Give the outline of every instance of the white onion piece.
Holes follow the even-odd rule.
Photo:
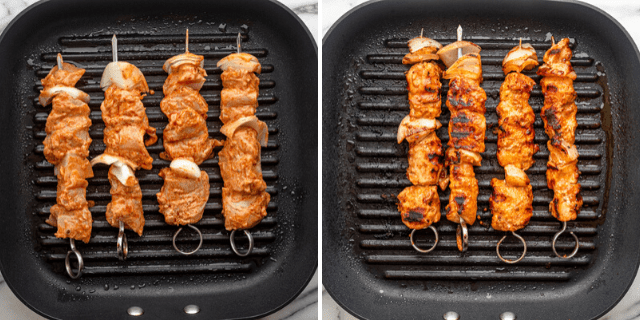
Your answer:
[[[119,161],[118,161],[113,164],[114,168],[113,172],[117,179],[123,184],[127,186],[131,186],[133,184],[128,184],[127,181],[129,181],[130,176],[135,178],[135,174],[133,170],[127,165]]]
[[[254,129],[258,134],[258,139],[262,147],[266,147],[268,139],[268,129],[267,125],[263,122],[258,120],[257,116],[249,116],[240,118],[234,122],[223,125],[220,131],[229,138],[231,138],[237,129],[241,127],[249,127]]]
[[[457,41],[440,49],[437,53],[442,61],[448,68],[452,65],[459,59],[458,54],[458,49],[461,49],[462,56],[466,55],[470,53],[479,53],[482,49],[477,45],[467,41]]]
[[[179,158],[172,161],[170,165],[170,168],[176,171],[184,174],[190,177],[195,179],[199,178],[201,174],[201,170],[199,168],[197,164],[192,161],[184,159]]]
[[[103,73],[100,84],[101,88],[106,91],[107,88],[114,84],[120,88],[124,90],[131,90],[136,84],[132,79],[140,78],[144,79],[143,75],[139,69],[133,65],[127,62],[121,61],[116,62],[112,62],[108,64]],[[127,79],[124,78],[122,70],[126,70],[131,69],[131,73]]]
[[[505,170],[505,180],[507,184],[518,187],[526,187],[530,182],[529,178],[524,171],[519,168],[513,165],[508,165],[504,168]]]
[[[173,68],[185,64],[189,64],[198,66],[203,68],[203,60],[202,56],[200,56],[190,53],[185,53],[173,57],[169,59],[165,62],[163,66],[163,70],[169,74],[171,74]]]
[[[124,158],[107,154],[102,154],[98,156],[91,160],[91,165],[94,166],[97,164],[104,164],[109,165],[113,164],[117,162],[120,162],[127,165],[133,169],[133,170],[137,170],[138,166],[134,163]]]
[[[409,39],[408,45],[411,53],[413,53],[423,48],[429,47],[433,47],[436,51],[441,48],[442,48],[442,45],[438,42],[432,39],[424,37],[417,37],[410,40]]]
[[[400,143],[405,139],[410,140],[414,140],[419,137],[420,134],[423,134],[431,132],[441,127],[440,122],[434,119],[423,118],[412,120],[408,114],[402,121],[398,129],[397,138],[398,143]],[[419,136],[411,137],[415,135]]]
[[[100,86],[104,91],[113,84],[115,84],[122,89],[126,88],[124,79],[122,75],[122,71],[120,67],[120,62],[110,62],[106,67],[104,71],[101,79]]]
[[[84,92],[78,89],[73,87],[63,86],[55,86],[48,89],[41,91],[39,98],[39,102],[43,107],[49,104],[55,96],[61,93],[65,93],[75,99],[83,101],[88,104],[90,100],[90,96]]]
[[[229,55],[222,59],[217,63],[217,67],[218,67],[225,71],[230,67],[236,69],[240,69],[245,70],[250,72],[261,73],[261,66],[256,57],[246,53],[235,53],[230,55]]]

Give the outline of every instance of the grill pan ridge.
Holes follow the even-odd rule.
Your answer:
[[[317,50],[315,42],[302,22],[290,10],[274,1],[194,1],[175,3],[168,1],[114,1],[106,4],[62,0],[41,2],[26,10],[8,26],[0,39],[2,116],[0,130],[7,135],[0,144],[8,152],[1,158],[0,172],[9,179],[1,187],[0,205],[3,209],[1,240],[6,249],[0,255],[0,266],[5,279],[18,298],[39,314],[50,318],[109,319],[125,317],[130,306],[143,307],[145,315],[160,319],[174,319],[188,316],[182,311],[186,305],[197,304],[201,310],[197,317],[212,319],[243,319],[260,317],[276,311],[295,298],[312,278],[317,264],[317,141]],[[242,32],[243,51],[254,55],[263,63],[256,116],[269,126],[269,143],[262,151],[263,175],[271,198],[266,219],[251,230],[257,245],[248,258],[236,257],[231,250],[221,211],[221,179],[217,155],[200,166],[210,176],[210,197],[202,220],[197,224],[204,236],[203,248],[191,256],[183,256],[173,250],[171,239],[177,227],[167,225],[159,212],[156,196],[164,181],[157,174],[170,163],[157,157],[163,151],[162,132],[168,121],[159,107],[166,73],[161,68],[165,60],[184,51],[184,31],[190,28],[190,51],[204,56],[207,80],[201,92],[209,105],[207,124],[211,136],[221,140],[219,113],[221,82],[217,60],[235,51],[236,34]],[[50,108],[37,105],[40,81],[54,65],[56,52],[62,52],[64,60],[87,69],[77,87],[91,95],[90,159],[104,151],[100,105],[105,97],[99,85],[103,69],[111,59],[110,39],[114,33],[118,35],[120,60],[130,62],[140,68],[154,94],[142,99],[151,125],[158,130],[159,142],[147,148],[154,159],[153,169],[136,171],[142,190],[146,223],[143,237],[127,230],[130,251],[126,262],[118,262],[115,250],[117,231],[106,222],[104,214],[111,198],[106,166],[97,166],[87,189],[87,199],[97,203],[91,210],[94,220],[91,242],[78,245],[85,261],[82,279],[71,281],[64,271],[64,260],[70,241],[54,237],[55,228],[44,223],[55,200],[57,182],[52,166],[43,156],[44,127]],[[184,230],[177,243],[186,248],[197,246],[197,234]]]
[[[448,311],[457,311],[463,319],[495,319],[504,311],[514,312],[519,319],[594,319],[614,306],[631,284],[638,267],[638,243],[640,235],[628,224],[637,220],[630,205],[636,201],[638,173],[631,165],[636,154],[628,149],[639,144],[631,133],[639,115],[631,106],[638,83],[632,75],[640,70],[637,49],[624,30],[606,14],[586,5],[568,2],[491,1],[480,4],[457,1],[434,1],[428,2],[408,1],[376,1],[363,4],[341,18],[323,39],[323,200],[323,227],[324,285],[335,300],[354,315],[369,319],[438,317]],[[410,230],[403,225],[396,207],[396,195],[410,184],[405,175],[407,146],[396,144],[397,126],[409,110],[404,72],[410,68],[400,63],[407,51],[406,42],[424,29],[426,35],[445,45],[455,41],[455,28],[462,23],[465,39],[482,46],[483,81],[481,85],[487,92],[487,137],[482,166],[475,169],[479,181],[478,212],[480,219],[470,230],[470,251],[461,255],[456,249],[455,225],[443,218],[436,226],[442,238],[435,250],[428,254],[417,254],[411,247],[408,235]],[[580,155],[578,164],[584,206],[577,220],[569,223],[569,229],[578,235],[581,245],[578,255],[566,260],[555,257],[551,249],[551,239],[561,226],[547,210],[554,193],[546,187],[547,138],[539,115],[543,102],[540,86],[535,85],[530,103],[536,114],[536,142],[541,150],[534,157],[536,163],[528,172],[534,191],[533,216],[528,226],[518,232],[527,240],[529,250],[525,259],[516,265],[502,264],[495,254],[496,243],[503,234],[490,228],[491,214],[488,208],[491,178],[504,178],[504,171],[496,159],[497,106],[500,86],[505,79],[500,66],[505,54],[518,43],[519,36],[535,47],[540,61],[550,44],[551,34],[557,39],[569,36],[574,54],[572,64],[578,76],[575,85],[578,106],[576,143]],[[437,132],[444,145],[448,140],[447,128],[449,113],[443,100],[441,120],[443,127]],[[522,247],[513,240],[502,245],[515,255]],[[573,245],[569,237],[563,237],[558,246],[569,252]],[[443,214],[449,193],[440,191]],[[443,80],[442,95],[446,96],[449,81]],[[539,83],[540,78],[533,72],[525,72]],[[578,311],[568,306],[582,306]]]

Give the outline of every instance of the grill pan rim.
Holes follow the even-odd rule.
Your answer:
[[[364,319],[363,315],[352,308],[350,304],[355,303],[362,303],[362,299],[369,298],[369,301],[378,297],[366,296],[362,293],[359,297],[349,297],[345,293],[345,283],[335,283],[336,276],[330,272],[340,267],[331,268],[332,264],[343,264],[339,257],[330,255],[329,248],[344,248],[335,234],[333,239],[328,232],[329,217],[337,214],[328,211],[328,207],[335,208],[339,202],[333,199],[341,197],[332,190],[338,190],[337,181],[329,181],[325,178],[323,182],[323,197],[324,201],[323,218],[323,253],[327,259],[323,260],[324,275],[323,284],[331,296],[339,305],[357,317]],[[361,10],[366,10],[385,1],[379,0],[372,0],[355,7],[339,18],[331,27],[323,38],[323,83],[332,83],[328,81],[342,78],[334,74],[338,68],[330,59],[335,58],[348,60],[353,59],[347,50],[336,49],[337,43],[343,43],[342,38],[349,37],[347,31],[340,34],[337,30],[343,22],[350,22],[353,26],[354,15],[360,14],[362,19]],[[326,156],[330,153],[336,153],[343,152],[331,149],[339,142],[335,128],[329,128],[330,113],[337,113],[340,117],[344,117],[344,111],[335,109],[340,105],[341,97],[335,101],[327,99],[330,95],[337,96],[336,92],[342,93],[339,89],[333,90],[327,86],[323,86],[323,134],[325,138],[323,142],[323,177],[334,177],[338,176],[337,166],[339,161],[335,155],[333,158]],[[640,59],[640,54],[636,45],[627,32],[617,21],[608,14],[600,9],[589,4],[573,1],[555,0],[551,1],[537,2],[543,4],[564,3],[582,6],[593,11],[613,23],[623,37],[632,47],[634,54],[630,60],[637,64]],[[613,308],[630,288],[637,273],[640,262],[640,250],[632,253],[633,266],[629,281],[622,286],[623,290],[615,300],[594,318],[601,316]],[[351,279],[359,277],[350,269],[345,267],[346,272],[339,275],[346,275]],[[398,1],[397,6],[417,3],[417,1]],[[458,1],[451,4],[450,9],[462,3]],[[488,4],[505,3],[504,1],[493,1]],[[355,286],[361,290],[362,284],[357,284],[361,287]],[[367,310],[369,316],[373,311]],[[612,176],[616,168],[612,168]],[[387,39],[387,35],[380,38]],[[632,85],[637,87],[637,82]],[[331,199],[330,203],[325,199]]]
[[[293,279],[289,279],[292,284],[299,285],[294,291],[288,290],[283,291],[294,293],[290,296],[283,300],[271,298],[271,306],[257,314],[249,315],[241,315],[233,318],[244,319],[262,317],[275,312],[287,305],[301,293],[312,278],[317,268],[317,219],[301,218],[296,220],[301,222],[300,229],[307,230],[307,234],[312,236],[302,236],[301,239],[307,241],[303,244],[294,244],[305,251],[301,256],[308,256],[305,262],[295,263],[290,263],[290,265],[298,265],[302,268],[288,275],[293,276],[297,276]],[[308,29],[297,15],[290,9],[277,1],[271,0],[264,0],[260,3],[252,2],[258,7],[268,7],[269,11],[280,17],[282,21],[287,21],[289,27],[299,40],[298,45],[302,44],[302,52],[306,52],[307,61],[314,59],[317,61],[317,45],[313,37]],[[306,198],[297,207],[304,216],[310,216],[317,217],[317,174],[311,174],[299,177],[302,190],[306,192]],[[45,5],[59,5],[65,1],[57,1],[43,0],[30,6],[18,14],[18,16],[11,21],[0,36],[0,43],[4,43],[17,24],[30,15],[33,11],[38,9]],[[18,289],[22,287],[21,285],[15,285],[13,278],[4,276],[9,287],[16,295],[18,299],[39,315],[51,318],[54,317],[38,309],[36,305],[32,304],[32,300],[24,297]],[[16,167],[16,161],[19,167],[23,154],[20,158],[4,157],[0,160],[0,172],[13,175],[18,170],[10,171],[8,167]],[[301,113],[304,117],[311,118],[317,117],[317,90],[309,91],[316,94],[316,99],[303,104],[306,106],[308,114]],[[311,132],[311,142],[307,142],[308,150],[317,155],[317,130]],[[314,77],[304,79],[311,85],[309,87],[317,88],[317,67],[307,71],[307,75],[316,75]],[[317,173],[317,157],[311,161],[303,162],[306,168],[316,168]],[[6,264],[1,262],[8,257],[2,254],[4,259],[0,259],[0,270],[6,275]],[[317,118],[316,121],[306,126],[306,128],[317,126]],[[154,4],[158,4],[151,1],[138,1],[138,3]],[[2,199],[1,203],[10,203],[9,197]],[[81,1],[66,1],[66,3],[83,4]],[[6,141],[2,141],[0,145],[4,146],[10,144]],[[7,97],[3,94],[3,98],[14,98],[13,93]],[[198,5],[199,1],[192,1],[191,4]],[[11,208],[7,208],[6,212],[12,212]],[[215,109],[218,105],[211,105]],[[274,306],[274,302],[280,303]],[[32,140],[36,141],[39,139],[35,138]],[[210,77],[215,77],[215,75],[210,75]],[[300,164],[302,164],[302,160],[299,160]],[[288,268],[280,267],[285,270]],[[32,95],[33,91],[28,94]],[[12,148],[12,151],[17,150]]]

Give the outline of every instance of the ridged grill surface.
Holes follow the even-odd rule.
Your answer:
[[[218,164],[217,147],[214,157],[203,162],[199,167],[209,175],[211,187],[210,195],[202,220],[195,225],[203,232],[204,244],[198,252],[190,256],[183,256],[172,248],[172,237],[178,227],[167,225],[159,212],[156,194],[163,185],[163,179],[158,174],[161,169],[169,166],[170,161],[160,159],[158,154],[163,152],[162,131],[169,121],[159,108],[163,96],[162,87],[167,75],[161,68],[165,60],[184,51],[184,34],[150,35],[118,35],[118,59],[135,64],[144,74],[149,86],[155,93],[142,99],[151,125],[156,128],[159,139],[157,143],[146,148],[154,159],[152,170],[138,170],[136,174],[142,190],[142,199],[146,222],[143,237],[127,230],[129,252],[127,262],[119,262],[116,253],[116,241],[118,230],[107,223],[105,217],[106,208],[111,199],[109,182],[107,178],[108,165],[94,166],[94,178],[88,179],[87,200],[95,200],[95,206],[90,209],[94,220],[91,241],[87,244],[77,243],[85,261],[84,275],[161,274],[195,272],[250,272],[255,264],[234,254],[229,246],[229,233],[224,228],[224,219],[222,215],[221,189],[223,185]],[[272,199],[267,208],[268,216],[252,230],[256,245],[250,257],[268,257],[270,253],[269,244],[276,240],[278,200],[277,189],[279,154],[277,113],[273,108],[278,99],[273,92],[277,82],[272,78],[273,65],[263,62],[269,51],[265,48],[254,48],[249,33],[243,31],[243,51],[255,55],[262,63],[262,71],[256,116],[269,126],[269,139],[267,147],[262,147],[262,162],[263,176]],[[104,152],[103,134],[104,124],[101,117],[100,106],[105,97],[99,85],[104,67],[111,61],[111,36],[64,36],[59,38],[64,60],[87,69],[76,87],[90,94],[90,102],[92,126],[89,132],[93,141],[90,148],[90,159]],[[55,204],[57,180],[53,172],[53,166],[44,159],[42,142],[46,136],[44,129],[51,106],[44,108],[38,104],[37,96],[42,87],[39,81],[33,85],[33,106],[37,111],[34,117],[33,137],[40,143],[34,150],[36,177],[35,181],[38,203],[36,213],[41,220],[37,229],[37,236],[43,255],[57,272],[64,273],[64,259],[69,246],[69,240],[55,238],[56,228],[45,223],[50,207]],[[235,51],[236,33],[203,34],[190,34],[190,51],[205,57],[204,67],[209,77],[200,92],[209,105],[207,124],[210,136],[222,140],[220,114],[221,70],[215,65],[218,60]],[[57,52],[45,52],[33,63],[38,80],[44,78],[54,65]],[[177,242],[185,251],[196,247],[199,237],[187,227],[180,235]],[[239,235],[236,242],[246,248],[245,237]]]
[[[347,142],[350,162],[356,173],[350,202],[356,214],[353,237],[362,250],[362,259],[384,278],[399,280],[423,280],[568,281],[575,267],[588,267],[592,260],[597,234],[596,224],[601,223],[606,174],[606,135],[601,126],[606,81],[603,67],[579,49],[579,44],[571,38],[574,56],[571,62],[578,76],[574,84],[577,95],[576,103],[578,107],[576,143],[580,155],[578,165],[584,205],[576,221],[568,222],[568,230],[574,232],[580,238],[580,252],[572,259],[556,258],[551,249],[551,239],[562,225],[549,213],[548,206],[554,195],[546,184],[546,165],[549,153],[546,146],[547,136],[539,113],[544,101],[539,84],[540,76],[535,75],[535,69],[524,73],[537,81],[529,101],[536,115],[535,128],[535,141],[541,149],[534,157],[536,162],[527,172],[533,188],[533,216],[528,226],[518,231],[528,242],[527,256],[518,265],[507,265],[499,260],[495,251],[496,244],[505,233],[491,229],[491,214],[488,201],[492,191],[490,184],[492,178],[504,179],[504,170],[496,160],[497,136],[494,132],[498,122],[496,108],[499,102],[499,89],[505,77],[501,69],[501,62],[507,52],[519,43],[514,40],[496,40],[483,38],[473,42],[483,47],[481,52],[484,82],[480,85],[487,92],[486,115],[487,130],[482,165],[475,170],[479,185],[478,212],[479,220],[469,228],[470,238],[469,251],[464,254],[458,252],[455,239],[456,225],[445,218],[445,208],[448,202],[449,190],[440,191],[442,218],[436,225],[441,239],[436,249],[429,254],[419,254],[410,246],[409,229],[402,224],[396,204],[398,194],[406,187],[411,185],[405,174],[407,166],[407,142],[398,145],[396,141],[397,126],[409,112],[405,75],[410,66],[401,65],[402,56],[408,52],[406,44],[408,39],[387,39],[378,46],[373,45],[368,54],[359,58],[356,67],[357,78],[352,80],[356,90],[348,91],[347,96],[354,102],[348,110],[352,117],[350,132]],[[437,133],[445,148],[449,138],[447,131],[449,112],[444,104],[449,81],[442,79],[442,115],[437,119],[444,125]],[[521,244],[511,236],[501,246],[503,254],[512,259],[521,253]],[[418,235],[418,246],[431,247],[433,235],[428,231],[421,231]],[[550,47],[550,42],[532,41],[541,63],[545,51]],[[568,235],[558,241],[558,248],[569,253],[575,243]],[[446,45],[456,39],[435,39]]]

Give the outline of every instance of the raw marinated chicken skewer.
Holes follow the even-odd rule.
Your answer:
[[[459,223],[457,230],[457,243],[459,251],[466,251],[468,247],[468,232],[467,225],[471,225],[476,221],[477,207],[478,183],[472,166],[480,166],[482,158],[480,153],[485,151],[484,139],[486,126],[484,114],[485,110],[486,93],[480,86],[482,79],[482,69],[480,55],[480,47],[472,43],[462,40],[462,29],[460,25],[457,31],[458,41],[448,45],[438,51],[438,55],[448,68],[443,75],[443,79],[450,79],[446,104],[451,114],[448,129],[450,139],[448,143],[448,148],[445,154],[445,165],[449,166],[449,184],[451,191],[447,208],[447,219],[455,223]]]
[[[153,160],[145,147],[153,144],[157,141],[156,130],[149,125],[145,108],[141,101],[149,90],[146,80],[138,68],[128,62],[117,61],[117,39],[114,34],[112,41],[113,62],[109,63],[103,73],[100,85],[105,92],[105,99],[101,106],[102,118],[105,124],[104,134],[105,152],[90,161],[92,165],[100,163],[110,165],[108,176],[111,186],[112,201],[107,205],[106,218],[110,225],[119,228],[117,247],[118,256],[120,260],[126,259],[128,249],[125,228],[142,235],[145,221],[141,200],[142,194],[139,184],[134,172],[137,168],[151,169]],[[145,134],[150,137],[144,141]]]
[[[224,181],[224,186],[222,190],[222,212],[225,218],[225,228],[231,232],[230,240],[233,251],[240,256],[248,256],[252,250],[254,242],[251,233],[247,230],[258,224],[267,214],[266,209],[271,197],[266,191],[266,184],[262,178],[261,161],[261,146],[266,146],[268,139],[267,125],[254,115],[257,105],[259,78],[253,73],[260,73],[261,66],[256,57],[249,54],[240,52],[241,37],[238,33],[237,44],[237,53],[231,54],[220,60],[217,64],[223,71],[221,77],[224,88],[221,93],[221,113],[220,118],[224,124],[220,131],[227,137],[222,150],[218,154],[221,174]],[[236,247],[234,237],[236,230],[243,230],[249,240],[249,249],[244,253],[240,253]]]
[[[432,224],[440,221],[440,200],[437,190],[439,179],[444,172],[441,159],[442,155],[442,145],[435,131],[442,126],[436,119],[441,113],[440,79],[442,71],[436,62],[439,58],[435,52],[443,46],[439,43],[423,36],[418,37],[407,42],[411,52],[403,57],[403,64],[414,64],[406,74],[408,84],[410,112],[403,120],[398,129],[397,138],[399,144],[406,139],[409,143],[407,178],[415,185],[405,188],[398,196],[398,207],[403,223],[412,230],[410,237],[411,243],[414,249],[420,252],[425,253],[432,251],[437,245],[439,237],[437,230]],[[421,249],[415,244],[414,237],[415,231],[429,228],[435,233],[435,243],[430,249]],[[442,188],[447,188],[445,183]]]
[[[577,125],[576,115],[577,109],[575,102],[576,93],[573,86],[576,75],[570,63],[572,52],[569,46],[569,38],[564,38],[556,44],[552,36],[552,46],[545,54],[543,59],[544,64],[538,68],[537,74],[542,76],[541,85],[544,96],[544,105],[541,111],[541,116],[545,126],[545,131],[549,137],[547,144],[549,151],[549,160],[547,164],[547,177],[548,187],[554,191],[554,197],[549,205],[549,209],[553,216],[563,223],[563,228],[553,237],[552,248],[557,257],[564,258],[570,258],[576,255],[579,248],[579,240],[574,233],[570,232],[576,242],[573,252],[568,255],[560,255],[556,249],[556,243],[559,236],[566,231],[568,221],[575,220],[583,203],[580,193],[581,186],[578,182],[579,173],[577,168],[578,152],[575,144],[575,132]]]
[[[170,167],[162,169],[159,174],[164,180],[164,184],[157,196],[160,211],[165,217],[165,223],[172,225],[181,226],[186,225],[195,230],[200,236],[200,242],[197,248],[189,252],[185,252],[177,248],[175,241],[177,236],[181,232],[182,226],[174,233],[173,244],[175,250],[185,255],[190,255],[199,250],[203,241],[202,234],[198,228],[192,225],[201,220],[210,192],[209,175],[204,171],[200,170],[198,166],[205,160],[213,156],[214,147],[223,145],[223,142],[209,138],[206,120],[207,116],[208,106],[204,98],[198,92],[204,84],[207,74],[203,67],[203,56],[193,54],[188,51],[188,29],[186,30],[185,53],[172,57],[165,62],[163,69],[169,75],[163,87],[164,97],[160,105],[163,112],[168,117],[169,123],[163,132],[163,143],[165,150],[159,157],[172,161]]]
[[[45,130],[47,135],[44,141],[44,154],[48,162],[55,166],[54,170],[58,181],[56,204],[50,208],[50,216],[45,222],[57,228],[56,237],[70,239],[71,250],[67,252],[65,263],[67,272],[71,278],[76,279],[81,276],[84,264],[82,256],[76,248],[74,240],[80,240],[86,243],[90,241],[92,226],[92,216],[88,208],[93,205],[93,201],[86,201],[87,178],[93,177],[93,172],[88,158],[91,141],[88,131],[92,123],[89,117],[90,109],[88,105],[89,95],[79,90],[74,87],[82,76],[85,70],[63,62],[61,54],[57,54],[57,64],[42,81],[43,87],[38,100],[43,107],[52,104],[52,110],[47,119]],[[70,262],[70,255],[73,251],[78,260],[78,271],[74,275]]]
[[[534,127],[535,115],[528,101],[535,82],[531,78],[519,72],[523,70],[529,70],[538,65],[535,48],[528,44],[523,45],[520,40],[520,45],[509,51],[503,61],[503,71],[506,76],[505,80],[500,89],[500,102],[497,107],[499,118],[498,147],[497,158],[501,166],[505,167],[505,181],[494,178],[491,181],[493,192],[489,200],[492,214],[492,228],[501,231],[510,231],[516,237],[522,241],[524,248],[522,255],[516,260],[503,259],[499,249],[501,244],[508,235],[504,235],[497,245],[496,252],[499,258],[504,262],[512,264],[521,261],[527,253],[527,245],[524,239],[514,232],[527,225],[532,215],[532,205],[533,195],[530,181],[525,172],[535,163],[532,156],[540,149],[534,141],[535,133]]]

